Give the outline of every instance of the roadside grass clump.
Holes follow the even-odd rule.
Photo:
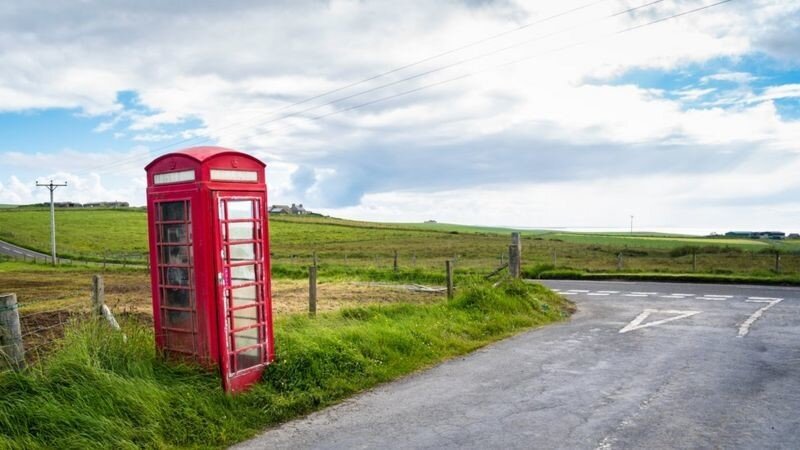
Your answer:
[[[572,305],[546,288],[508,281],[495,288],[475,281],[464,285],[453,300],[430,304],[405,304],[379,305],[345,309],[311,318],[301,315],[287,316],[276,321],[276,361],[268,367],[261,383],[242,395],[230,396],[220,392],[218,376],[200,367],[162,360],[154,350],[152,330],[132,320],[123,322],[124,336],[93,320],[76,321],[68,325],[64,338],[55,344],[57,348],[35,367],[22,372],[0,372],[0,448],[221,448],[252,436],[264,428],[337,402],[349,395],[478,348],[523,329],[560,320],[570,314]]]
[[[555,270],[542,272],[538,278],[543,279],[601,280],[638,281],[650,281],[696,283],[741,284],[796,286],[800,285],[800,275],[783,275],[767,271],[748,274],[731,274],[730,271],[718,270],[713,273],[697,273],[693,274],[660,272],[612,272],[608,273],[598,272],[586,272],[578,270]]]

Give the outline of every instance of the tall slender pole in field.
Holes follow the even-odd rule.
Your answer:
[[[48,188],[50,192],[50,196],[51,230],[51,242],[52,264],[57,265],[56,245],[55,228],[54,203],[54,191],[59,187],[67,187],[67,181],[62,184],[55,184],[51,179],[49,184],[40,184],[37,180],[36,185],[38,187],[44,187]]]
[[[630,233],[632,236],[633,232],[633,227],[634,217],[632,214],[630,217]]]

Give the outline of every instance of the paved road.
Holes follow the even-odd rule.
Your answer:
[[[50,256],[48,255],[33,251],[2,241],[0,241],[0,254],[7,255],[16,258],[36,258],[40,259],[44,258],[49,260]]]
[[[547,281],[548,285],[576,301],[580,310],[570,322],[525,333],[432,369],[383,386],[328,409],[281,426],[241,445],[240,449],[273,448],[590,448],[800,448],[800,288],[607,282]]]

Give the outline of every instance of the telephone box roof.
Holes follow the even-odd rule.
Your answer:
[[[240,152],[236,150],[228,148],[216,146],[197,146],[165,154],[155,159],[146,166],[144,170],[148,170],[153,166],[160,161],[166,158],[181,155],[194,160],[201,164],[205,161],[214,157],[226,154],[236,155],[238,157],[245,157],[259,163],[260,165],[265,166],[265,164],[259,160],[245,153]]]

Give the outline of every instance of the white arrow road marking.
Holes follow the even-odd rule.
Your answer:
[[[753,303],[768,303],[767,305],[761,308],[756,311],[744,322],[740,325],[738,335],[739,338],[746,336],[749,332],[750,326],[767,310],[776,304],[782,301],[784,299],[775,299],[773,300],[746,300],[746,302]]]
[[[619,331],[620,334],[639,329],[662,324],[672,321],[692,316],[700,313],[703,311],[692,311],[666,310],[646,309],[627,325]],[[643,321],[653,313],[668,314],[675,314],[675,316],[660,320],[642,324]]]

